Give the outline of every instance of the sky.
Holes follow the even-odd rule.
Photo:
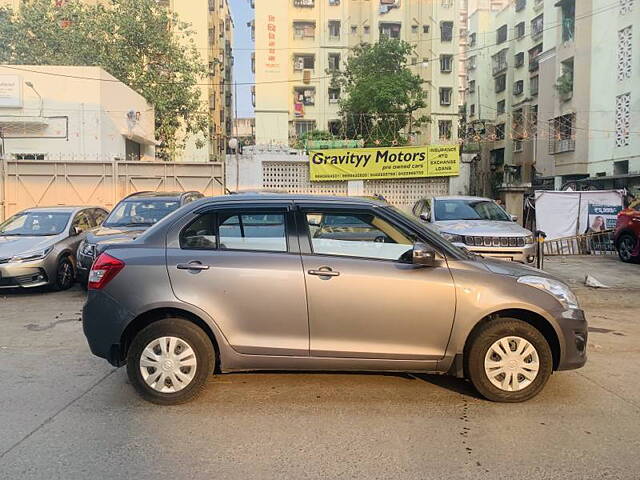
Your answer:
[[[250,0],[229,0],[235,27],[233,44],[234,66],[234,81],[240,84],[245,83],[250,83],[254,81],[254,76],[251,71],[251,55],[253,47],[253,42],[251,39],[251,29],[246,25],[254,18],[254,11],[251,7]],[[251,85],[237,85],[237,118],[254,117],[253,107],[251,103]]]

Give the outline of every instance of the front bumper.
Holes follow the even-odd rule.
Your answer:
[[[561,314],[561,318],[556,319],[561,328],[564,344],[565,345],[561,345],[561,353],[557,370],[567,370],[576,369],[584,366],[587,360],[588,324],[585,316],[582,310],[575,309],[566,311]]]
[[[50,276],[48,272],[46,259],[32,262],[17,262],[0,264],[0,289],[15,288],[33,288],[48,285]]]
[[[529,265],[535,263],[537,250],[535,244],[526,245],[523,247],[510,247],[490,246],[492,247],[471,246],[461,243],[454,243],[454,245],[485,257],[500,259],[517,262]]]
[[[79,282],[87,284],[88,280],[89,272],[93,263],[96,257],[92,255],[87,255],[78,250],[77,255],[77,264],[76,268],[77,270],[76,275]]]

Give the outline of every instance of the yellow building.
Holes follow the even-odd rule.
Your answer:
[[[423,113],[431,117],[431,123],[422,129],[423,133],[416,141],[420,143],[450,143],[457,140],[458,120],[458,109],[461,102],[458,72],[460,63],[455,58],[459,54],[460,18],[458,1],[449,0],[256,0],[255,7],[256,52],[255,57],[256,86],[255,105],[257,144],[287,144],[289,140],[314,129],[333,130],[338,119],[340,92],[331,88],[328,70],[342,67],[352,48],[362,42],[374,43],[383,35],[404,40],[416,46],[416,55],[410,59],[411,68],[424,79],[428,106]]]
[[[208,72],[208,76],[200,81],[202,104],[200,113],[210,115],[210,131],[208,140],[191,135],[187,140],[186,147],[175,160],[194,161],[219,161],[225,151],[228,140],[232,134],[233,120],[233,62],[232,47],[234,27],[228,0],[158,0],[159,4],[165,6],[177,14],[181,21],[189,24],[194,33],[192,37]],[[23,4],[22,0],[0,0],[0,5],[7,5],[16,10]],[[102,0],[82,0],[87,3],[95,4]],[[198,148],[199,140],[204,141],[205,147]]]

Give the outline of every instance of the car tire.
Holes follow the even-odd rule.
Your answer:
[[[150,402],[161,405],[174,405],[188,402],[198,396],[204,388],[207,378],[214,372],[215,360],[213,345],[207,334],[199,327],[190,321],[180,318],[167,318],[155,322],[144,328],[134,337],[127,354],[127,371],[129,379],[142,398]]]
[[[634,256],[632,253],[635,248],[640,240],[630,233],[623,233],[618,240],[617,245],[618,254],[621,261],[627,263],[634,263],[640,261],[640,256]]]
[[[75,271],[72,263],[68,256],[59,258],[55,273],[55,277],[50,287],[55,291],[62,291],[71,288],[75,281]]]
[[[542,390],[553,370],[553,358],[549,344],[541,332],[531,325],[518,319],[504,318],[490,321],[482,325],[474,332],[465,355],[465,370],[469,379],[479,393],[486,399],[497,402],[517,403],[531,399]]]

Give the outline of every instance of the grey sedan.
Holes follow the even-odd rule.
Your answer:
[[[63,290],[68,288],[74,283],[76,267],[75,253],[78,245],[88,232],[99,225],[108,213],[103,208],[95,207],[64,206],[66,207],[43,207],[27,209],[14,215],[0,225],[0,288],[25,288],[49,286],[56,290]]]
[[[144,398],[163,405],[184,402],[199,394],[209,374],[253,370],[356,370],[446,373],[468,378],[482,395],[491,400],[511,402],[524,401],[539,393],[553,371],[577,368],[586,362],[587,323],[575,296],[565,284],[540,270],[513,263],[482,258],[459,249],[409,216],[385,203],[366,199],[265,194],[224,196],[196,201],[170,214],[133,241],[105,246],[90,270],[88,298],[83,310],[83,327],[92,352],[118,366],[126,364],[130,381]]]

